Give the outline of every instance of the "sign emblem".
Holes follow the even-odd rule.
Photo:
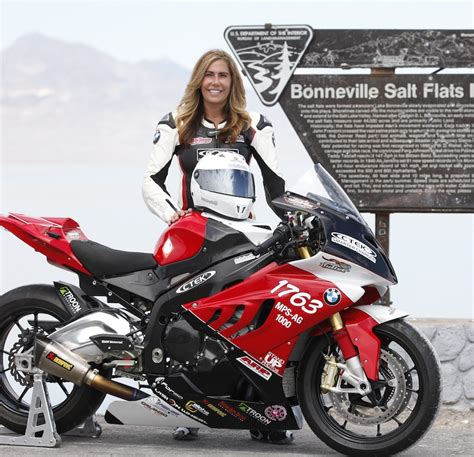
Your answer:
[[[337,305],[340,301],[342,297],[341,298],[341,293],[338,289],[334,288],[328,288],[324,293],[324,297],[323,295],[324,300],[328,305],[333,306]]]
[[[224,35],[227,42],[263,104],[270,106],[276,104],[282,92],[306,50],[313,36],[313,31],[311,27],[304,25],[294,25],[289,26],[232,26],[227,28]]]

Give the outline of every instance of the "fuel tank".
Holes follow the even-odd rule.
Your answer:
[[[199,253],[203,246],[205,241],[207,218],[203,217],[200,213],[195,211],[187,214],[169,227],[162,235],[155,246],[154,257],[159,265],[163,266],[188,259]]]
[[[227,258],[245,253],[253,250],[257,244],[270,235],[271,231],[255,227],[246,222],[233,222],[194,211],[182,217],[165,231],[160,238],[155,248],[154,256],[159,266],[159,277],[164,278],[183,273],[194,274],[207,267]]]

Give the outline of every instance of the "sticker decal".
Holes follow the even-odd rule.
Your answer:
[[[350,272],[352,266],[348,264],[343,262],[336,259],[331,258],[322,256],[324,260],[324,262],[319,263],[320,267],[338,272],[342,273],[346,273]]]
[[[325,302],[330,306],[334,306],[338,304],[341,300],[342,296],[340,291],[336,288],[328,288],[324,293],[323,297]]]
[[[210,403],[207,399],[203,399],[202,402],[212,411],[221,417],[225,417],[228,415],[220,409],[215,406],[214,404]]]
[[[277,374],[278,374],[279,369],[283,367],[285,363],[285,361],[273,353],[272,352],[268,352],[263,359],[262,362],[264,365]]]
[[[268,406],[265,410],[265,414],[267,418],[273,421],[281,421],[285,420],[287,416],[287,412],[286,408],[280,405],[271,405],[273,406]]]
[[[248,356],[245,356],[237,358],[238,361],[251,370],[266,380],[268,380],[271,378],[272,374],[270,371],[259,364],[249,357]]]
[[[247,262],[256,258],[259,257],[251,253],[249,253],[240,256],[234,259],[234,263],[237,264]]]
[[[363,256],[372,262],[376,264],[376,258],[377,254],[369,247],[365,244],[356,239],[344,234],[337,232],[331,232],[331,241],[335,243],[343,246],[354,251]]]
[[[196,137],[192,139],[191,146],[193,145],[210,144],[213,140],[212,138],[208,137]]]
[[[197,412],[201,413],[205,416],[209,416],[210,413],[197,403],[191,400],[185,404],[185,409],[191,413],[193,414]]]
[[[242,422],[246,421],[246,416],[241,413],[234,408],[223,400],[218,401],[218,406],[225,410],[228,413]]]
[[[177,294],[186,292],[196,287],[201,285],[208,280],[213,277],[216,273],[216,271],[209,271],[195,277],[178,288],[176,291]]]
[[[82,307],[72,292],[68,287],[63,286],[59,288],[59,291],[64,298],[67,303],[72,311],[75,313],[82,311]]]
[[[265,417],[263,415],[246,404],[242,402],[238,406],[239,409],[245,413],[250,417],[265,425],[269,425],[272,421]]]
[[[151,396],[139,402],[141,405],[150,410],[154,413],[161,416],[165,417],[169,417],[171,415],[176,416],[174,417],[179,417],[179,413],[168,406],[164,403],[158,398],[153,396]]]
[[[165,380],[165,378],[163,377],[159,377],[154,381],[156,382],[158,386],[162,386],[170,395],[181,400],[183,400],[183,397],[171,388],[169,386]]]
[[[61,358],[55,353],[51,351],[46,356],[46,358],[61,367],[67,370],[67,371],[71,371],[72,370],[74,366],[72,363],[68,362]]]

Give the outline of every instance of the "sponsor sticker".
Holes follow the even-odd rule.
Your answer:
[[[219,401],[218,406],[220,407],[228,413],[236,418],[242,422],[246,421],[246,416],[241,413],[234,408],[223,400]]]
[[[159,377],[155,379],[155,381],[158,386],[162,386],[167,392],[169,394],[172,396],[181,400],[183,400],[183,397],[178,393],[171,388],[169,386],[165,380],[165,378],[163,377]]]
[[[337,232],[331,232],[331,241],[335,243],[343,246],[354,251],[363,256],[372,262],[376,264],[376,253],[368,246],[360,241],[345,234]]]
[[[209,416],[210,413],[200,405],[194,401],[190,400],[185,405],[185,409],[191,413],[193,414],[198,412],[204,415],[205,416]]]
[[[192,139],[191,145],[211,144],[210,143],[214,140],[212,138],[206,137],[196,137]]]
[[[160,399],[156,397],[149,397],[140,402],[145,408],[150,410],[154,413],[161,416],[166,417],[172,415],[178,418],[179,413],[160,401]]]
[[[194,413],[190,413],[187,409],[183,408],[173,399],[169,399],[168,402],[171,406],[192,419],[207,425],[207,422],[198,416],[197,417]]]
[[[68,287],[61,287],[60,286],[59,291],[73,312],[76,313],[82,310],[82,307],[72,292]]]
[[[273,353],[272,352],[268,352],[263,359],[262,362],[264,365],[277,374],[279,374],[279,370],[284,366],[285,362],[285,361]]]
[[[259,364],[249,357],[248,356],[245,356],[237,358],[238,361],[251,370],[266,380],[270,379],[272,374],[269,370]]]
[[[216,274],[216,271],[209,271],[195,277],[187,282],[181,286],[176,290],[176,293],[183,293],[188,291],[203,284],[205,282],[211,278]]]
[[[324,300],[328,305],[333,306],[337,305],[341,300],[342,296],[340,291],[336,288],[330,288],[325,291],[323,296]]]
[[[220,409],[215,406],[215,405],[211,403],[206,399],[205,398],[202,402],[206,405],[206,407],[221,417],[225,417],[228,415]]]
[[[269,425],[271,422],[271,420],[249,406],[245,403],[241,402],[238,406],[239,409],[245,413],[250,417],[265,425]]]
[[[234,259],[234,263],[237,264],[247,262],[256,258],[259,257],[251,253],[247,253],[249,254],[245,254]]]
[[[73,364],[59,357],[56,353],[52,352],[49,352],[46,356],[46,358],[61,367],[67,370],[67,371],[71,371],[74,366]]]
[[[265,416],[272,421],[281,421],[285,420],[287,416],[287,412],[286,408],[280,405],[273,405],[266,408],[265,409]]]
[[[322,257],[324,261],[319,264],[322,268],[328,269],[334,271],[342,273],[346,273],[351,271],[351,265],[348,264],[333,258],[325,257],[324,256]]]

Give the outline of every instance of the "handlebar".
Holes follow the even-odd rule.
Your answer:
[[[254,255],[259,255],[268,251],[276,244],[278,243],[282,244],[287,242],[289,238],[290,230],[290,226],[282,224],[276,228],[272,236],[268,239],[263,242],[253,250]]]

